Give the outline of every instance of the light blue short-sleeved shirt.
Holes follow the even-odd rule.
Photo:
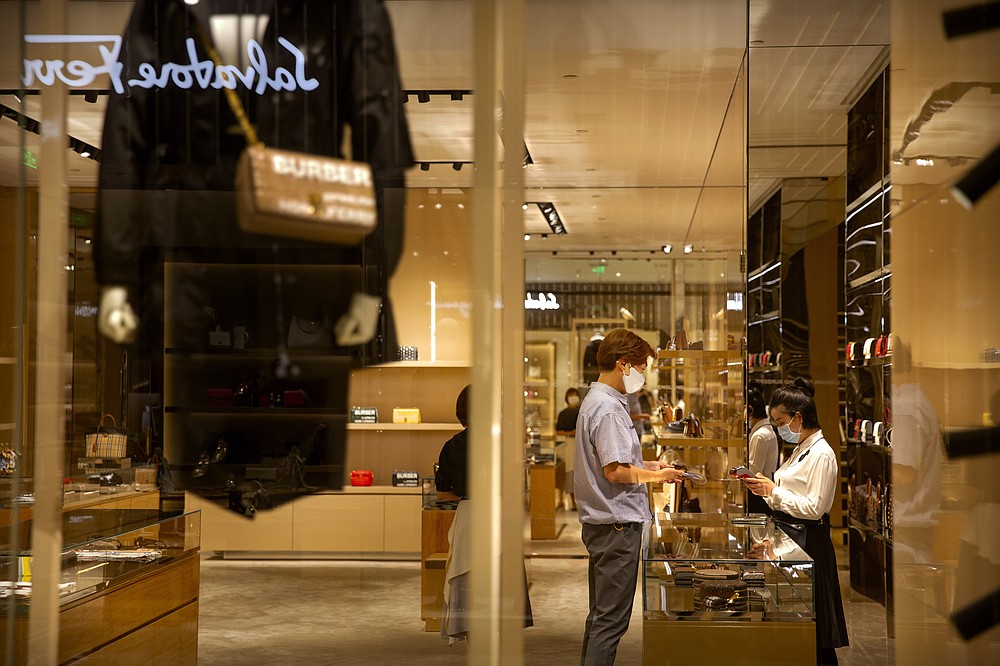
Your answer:
[[[612,483],[604,476],[604,467],[613,462],[643,468],[640,440],[628,410],[627,396],[604,383],[592,381],[589,391],[582,403],[578,417],[574,469],[574,488],[581,524],[607,524],[633,522],[649,522],[651,518],[646,483]]]

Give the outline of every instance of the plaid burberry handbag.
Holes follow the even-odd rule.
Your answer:
[[[128,433],[125,429],[117,427],[114,417],[110,414],[104,414],[101,418],[98,428],[89,430],[85,433],[86,457],[109,458],[122,458],[127,456]],[[105,425],[105,419],[110,419],[112,425],[109,427]]]

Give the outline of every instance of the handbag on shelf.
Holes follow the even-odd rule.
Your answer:
[[[239,97],[233,88],[224,87],[223,92],[245,135],[247,145],[238,162],[236,171],[237,215],[240,226],[245,232],[346,245],[358,245],[377,225],[377,210],[372,169],[367,163],[268,147],[260,143],[255,129],[249,121]],[[217,67],[222,67],[217,51],[203,33],[202,40],[210,57]]]
[[[691,412],[686,420],[685,435],[689,437],[704,437],[704,431],[699,419]]]
[[[86,457],[101,458],[126,458],[129,438],[127,430],[118,428],[114,417],[110,414],[103,414],[97,428],[89,430],[85,433]],[[110,419],[112,426],[105,426],[106,419]]]

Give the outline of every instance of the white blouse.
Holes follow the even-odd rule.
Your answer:
[[[776,472],[774,480],[777,485],[765,500],[771,508],[805,520],[818,520],[832,508],[839,471],[838,458],[823,436],[822,431],[818,431],[804,441],[799,443],[796,448]]]
[[[759,472],[772,480],[778,464],[779,449],[776,436],[767,419],[760,419],[752,428],[749,437],[749,469],[755,474]]]

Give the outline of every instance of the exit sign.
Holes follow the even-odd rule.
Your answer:
[[[602,265],[600,265],[592,267],[592,272],[596,274],[604,274],[606,270],[606,266]]]
[[[31,150],[25,149],[23,153],[22,160],[23,165],[30,168],[37,169],[37,156]]]

